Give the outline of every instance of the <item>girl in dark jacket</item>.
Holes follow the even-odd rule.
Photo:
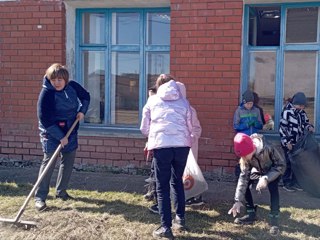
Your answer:
[[[39,122],[40,138],[44,155],[39,172],[39,176],[41,175],[58,146],[62,145],[60,166],[56,184],[56,197],[64,200],[73,199],[66,191],[72,171],[78,145],[77,136],[78,124],[68,138],[64,137],[76,119],[82,120],[88,109],[90,101],[90,95],[81,85],[74,81],[69,81],[69,74],[67,69],[62,65],[55,63],[50,66],[46,71],[43,81],[42,89],[39,95],[37,107],[37,113]],[[55,165],[53,164],[41,182],[35,193],[35,206],[38,211],[43,211],[46,207],[46,199],[49,192],[50,181]]]
[[[271,145],[266,142],[262,135],[257,134],[253,134],[250,136],[239,132],[234,139],[234,147],[235,153],[240,157],[240,164],[241,170],[235,194],[235,202],[232,208],[229,210],[229,214],[233,214],[234,218],[240,212],[240,208],[244,205],[241,203],[245,201],[247,214],[240,218],[235,219],[235,224],[252,224],[256,219],[256,207],[254,205],[250,187],[254,180],[260,179],[259,180],[256,187],[256,191],[260,191],[268,187],[270,194],[270,235],[277,235],[279,232],[278,223],[279,211],[280,213],[278,183],[281,176],[285,170],[285,158],[277,148]]]

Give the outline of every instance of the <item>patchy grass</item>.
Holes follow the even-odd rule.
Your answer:
[[[157,228],[160,220],[159,216],[149,212],[148,208],[152,203],[146,202],[141,194],[111,191],[105,192],[78,190],[70,190],[69,193],[77,199],[65,202],[49,197],[47,201],[49,210],[39,213],[33,208],[33,198],[20,219],[38,222],[37,227],[27,230],[8,224],[1,223],[0,232],[0,239],[13,240],[39,240],[63,239],[78,240],[89,240],[101,239],[105,240],[138,239],[152,239],[152,231]],[[216,203],[210,202],[201,207],[187,209],[186,218],[189,231],[184,233],[174,233],[177,239],[194,240],[198,239],[227,240],[239,240],[272,239],[295,240],[306,239],[310,240],[319,239],[320,235],[320,209],[307,209],[290,207],[282,208],[281,219],[281,235],[273,239],[268,233],[269,228],[267,224],[269,209],[266,205],[259,206],[258,214],[259,220],[253,226],[236,226],[231,216],[227,212],[232,203],[221,201]],[[0,218],[14,218],[32,187],[30,184],[0,183]],[[54,189],[51,189],[49,196],[54,196]]]

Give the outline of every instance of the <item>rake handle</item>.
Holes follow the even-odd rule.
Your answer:
[[[21,207],[14,220],[14,223],[17,223],[19,220],[25,209],[31,198],[34,194],[37,188],[40,184],[46,174],[51,166],[55,161],[59,154],[62,148],[62,146],[60,143],[59,145],[50,159],[47,165],[41,174],[38,178],[36,182],[26,199],[24,203]],[[77,118],[65,136],[66,137],[68,138],[75,127],[79,121],[79,119]]]

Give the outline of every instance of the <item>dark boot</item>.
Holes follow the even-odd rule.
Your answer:
[[[270,222],[269,221],[270,228],[270,232],[269,230],[270,235],[275,236],[279,235],[280,232],[279,227],[279,223],[277,222],[279,222],[278,218],[279,220],[279,215],[278,213],[274,214],[275,213],[271,213],[269,214]]]
[[[246,224],[244,225],[252,224],[256,221],[256,217],[257,205],[256,205],[253,207],[246,206],[246,213],[248,213],[244,216],[240,218],[236,218],[234,222],[237,224]]]

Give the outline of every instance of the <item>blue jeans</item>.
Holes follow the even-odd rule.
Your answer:
[[[67,194],[66,190],[70,179],[76,154],[76,150],[70,152],[60,153],[61,157],[58,175],[56,185],[56,195],[63,196]],[[51,178],[56,164],[57,158],[54,163],[50,167],[48,171],[42,180],[39,186],[35,192],[35,200],[40,200],[45,201],[49,192]],[[41,175],[54,153],[44,153],[44,158],[42,161],[39,172],[39,176]]]
[[[161,225],[165,228],[171,228],[172,224],[171,208],[170,189],[170,184],[171,184],[173,195],[173,200],[177,217],[184,219],[185,213],[185,198],[183,182],[182,178],[190,148],[188,147],[172,147],[170,148],[154,149],[154,162],[156,182],[156,186],[158,205],[159,211],[161,218]]]

